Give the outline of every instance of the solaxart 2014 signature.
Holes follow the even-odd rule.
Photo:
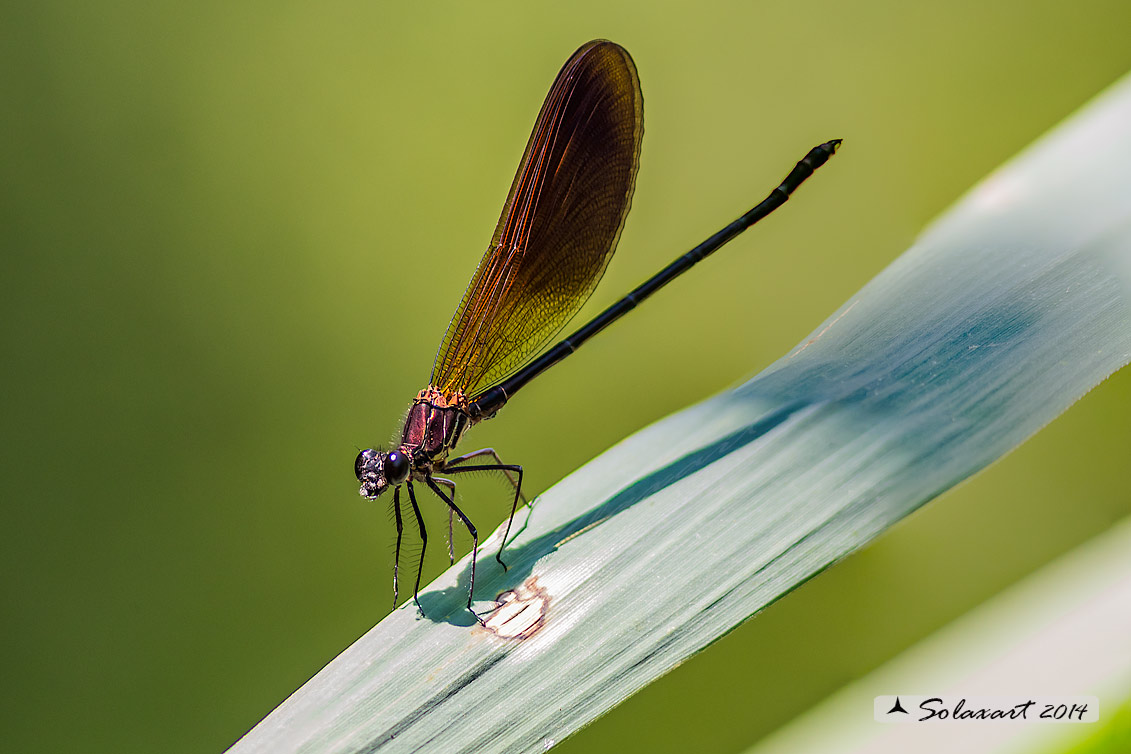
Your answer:
[[[1096,697],[1073,696],[1057,697],[952,697],[917,695],[884,696],[874,698],[874,717],[879,722],[991,722],[1088,723],[1098,721],[1099,702]]]

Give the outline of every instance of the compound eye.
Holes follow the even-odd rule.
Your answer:
[[[360,452],[357,457],[355,463],[355,473],[359,481],[360,481],[366,468],[372,460],[377,454],[375,450],[371,449],[367,449]]]
[[[390,485],[398,485],[404,482],[408,478],[410,470],[410,462],[407,456],[397,451],[392,451],[386,456],[383,469],[385,478]]]

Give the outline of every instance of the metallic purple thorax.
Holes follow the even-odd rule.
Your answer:
[[[430,387],[417,394],[406,418],[401,441],[401,450],[411,457],[417,470],[423,470],[437,464],[441,465],[471,422],[466,407],[466,401],[461,394],[447,396]]]

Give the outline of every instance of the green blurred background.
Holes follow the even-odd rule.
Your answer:
[[[360,500],[351,468],[357,449],[390,440],[413,394],[426,383],[437,343],[492,230],[539,105],[558,67],[581,42],[601,36],[623,43],[637,60],[645,95],[646,132],[634,208],[607,276],[585,317],[762,197],[811,145],[842,136],[846,147],[786,208],[535,383],[467,441],[526,465],[529,490],[541,490],[637,428],[751,375],[787,350],[909,245],[917,231],[973,183],[1131,68],[1131,4],[1123,1],[575,3],[7,3],[0,12],[0,137],[3,366],[2,533],[4,702],[0,711],[5,751],[220,752],[390,609],[393,527],[387,506]],[[1125,468],[1131,437],[1131,373],[1112,378],[1024,447],[779,603],[564,744],[562,752],[740,750],[825,695],[1131,511]],[[460,487],[466,510],[486,533],[506,516],[505,490],[485,479]],[[447,567],[437,544],[425,579]]]

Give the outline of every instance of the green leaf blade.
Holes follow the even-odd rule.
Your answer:
[[[331,663],[233,747],[232,751],[540,751],[553,745],[920,506],[1010,451],[1131,358],[1131,113],[1131,79],[1125,79],[1081,113],[968,194],[908,251],[785,357],[747,384],[659,422],[622,442],[542,495],[507,550],[507,574],[492,561],[501,530],[481,547],[477,584],[478,610],[491,608],[486,598],[529,582],[547,594],[544,621],[528,639],[503,639],[471,623],[463,607],[470,560],[461,561],[420,594],[428,618],[420,618],[410,602],[394,612]]]

